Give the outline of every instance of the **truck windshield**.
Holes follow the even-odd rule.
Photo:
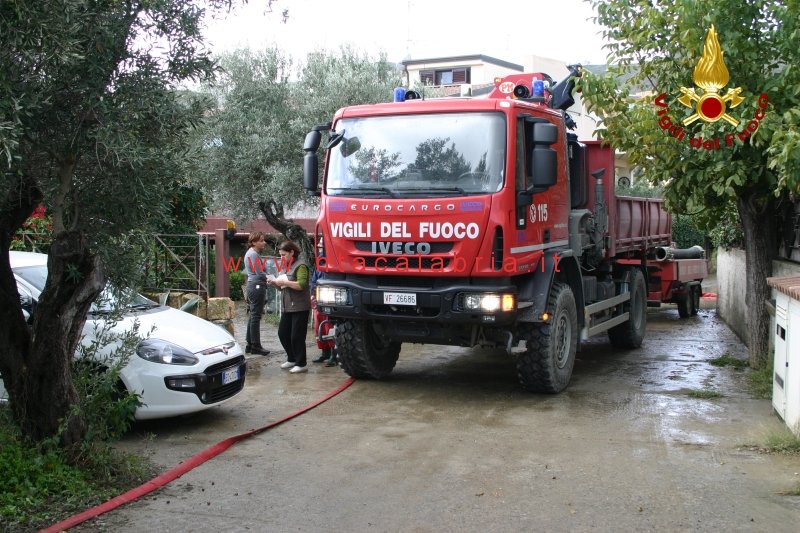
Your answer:
[[[446,114],[409,115],[342,119],[337,123],[332,145],[326,184],[326,194],[333,196],[352,196],[417,197],[485,194],[499,191],[504,181],[506,130],[504,114],[499,113],[450,113]]]

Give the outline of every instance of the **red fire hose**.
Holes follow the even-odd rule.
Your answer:
[[[124,504],[135,500],[165,485],[225,451],[235,443],[277,426],[302,414],[312,409],[337,395],[354,383],[355,379],[349,378],[341,385],[322,398],[293,413],[267,425],[230,437],[211,446],[153,479],[106,502],[64,520],[40,531],[40,533],[55,533],[68,529],[116,508]]]

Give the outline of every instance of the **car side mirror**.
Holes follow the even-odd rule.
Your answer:
[[[26,289],[22,287],[18,287],[19,295],[20,299],[20,303],[25,321],[29,324],[32,322],[33,315],[35,311],[36,303],[35,299],[32,296]]]

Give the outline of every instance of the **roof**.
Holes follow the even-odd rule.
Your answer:
[[[45,254],[32,252],[16,251],[9,251],[9,256],[10,266],[13,268],[23,268],[33,266],[37,266],[46,265],[48,256]]]
[[[263,219],[255,219],[236,227],[237,234],[248,234],[257,231],[261,231],[270,234],[282,234]],[[222,230],[227,229],[227,222],[231,217],[211,216],[206,218],[205,222],[197,234],[205,234],[214,235],[216,230]],[[316,219],[304,218],[291,219],[295,223],[301,226],[308,233],[313,234],[316,223]]]
[[[442,57],[438,57],[423,59],[406,59],[400,63],[405,66],[432,63],[443,63],[474,60],[493,64],[518,71],[523,73],[524,66],[482,54],[476,54],[472,55],[456,56]]]
[[[634,75],[638,73],[638,66],[633,65],[630,70],[617,77],[617,82],[622,85],[631,85],[631,94],[646,92],[652,89],[645,84],[645,82],[640,82],[636,85],[632,85],[631,80]],[[604,64],[589,64],[587,65],[582,65],[582,68],[597,76],[603,76],[607,74],[608,70],[608,66]]]
[[[800,301],[800,276],[789,276],[787,277],[768,277],[767,280],[768,285],[774,288],[780,292]]]

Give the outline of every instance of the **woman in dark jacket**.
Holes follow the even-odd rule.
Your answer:
[[[301,251],[298,245],[291,241],[285,241],[278,246],[278,251],[281,257],[279,268],[278,277],[269,282],[281,290],[281,297],[282,313],[278,328],[278,337],[287,354],[287,361],[280,366],[284,369],[289,369],[292,374],[307,372],[306,349],[306,338],[311,306],[309,286],[309,267],[300,256]]]

